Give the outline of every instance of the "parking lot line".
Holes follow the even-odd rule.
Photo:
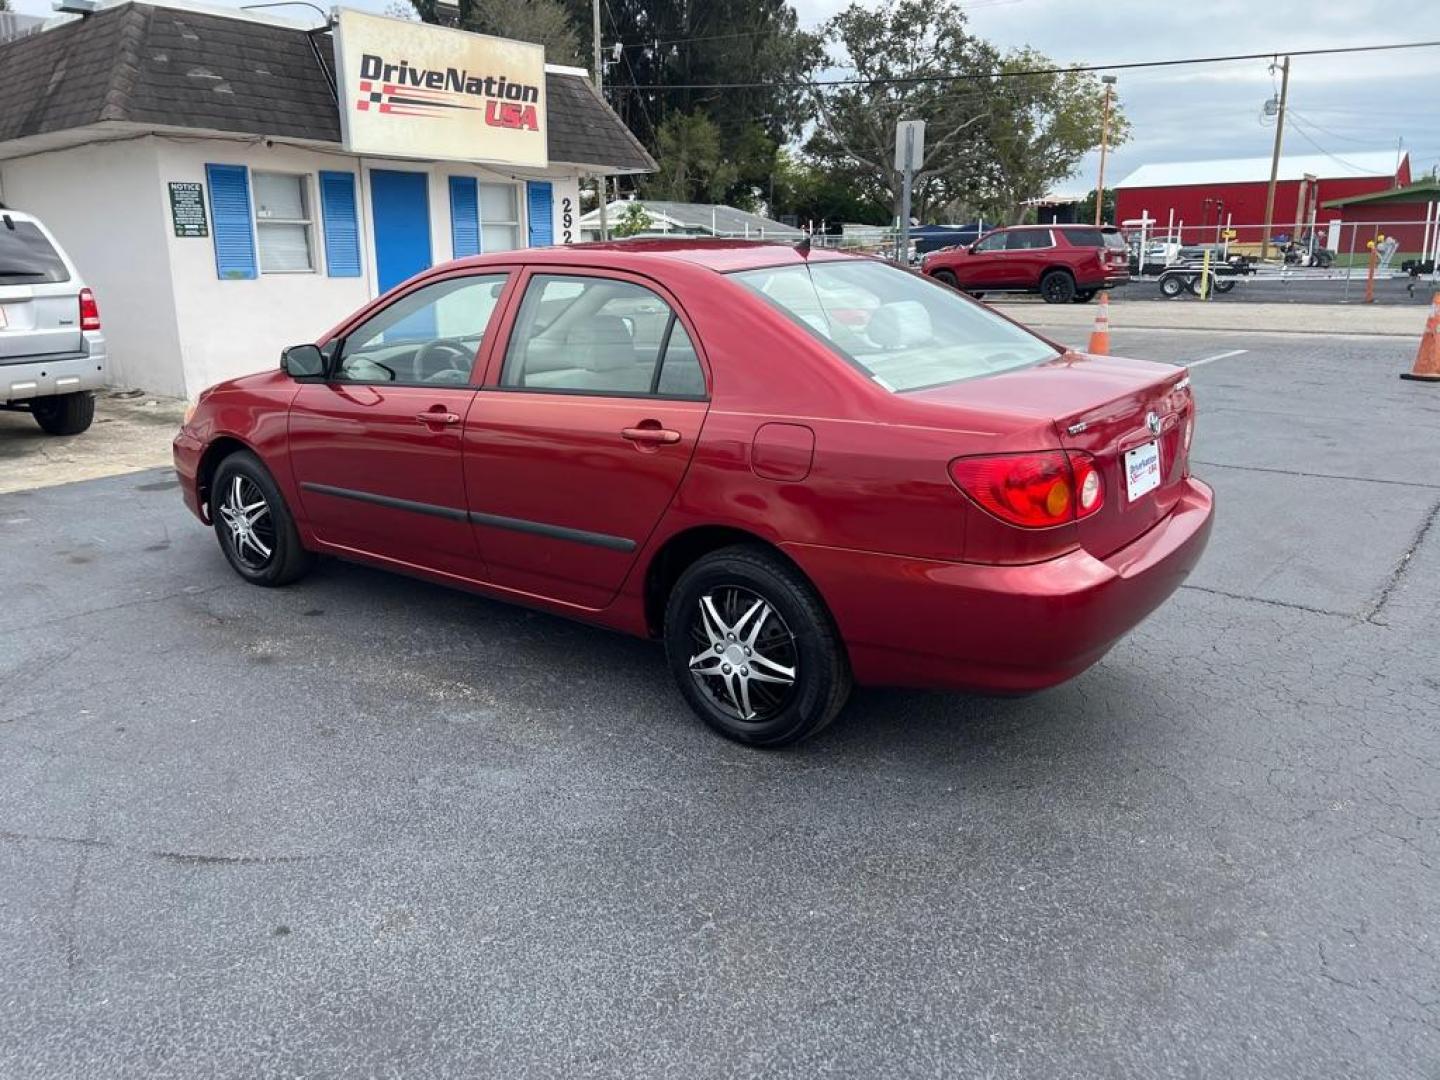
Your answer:
[[[1236,349],[1217,354],[1190,362],[1184,366],[1192,368],[1206,364],[1215,361],[1247,353],[1250,350],[1244,349]]]

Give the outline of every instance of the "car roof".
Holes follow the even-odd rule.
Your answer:
[[[801,264],[807,261],[834,261],[860,257],[817,248],[803,254],[793,243],[686,237],[682,238],[642,238],[516,250],[466,258],[449,265],[478,266],[501,264],[549,265],[642,269],[657,262],[680,263],[707,268],[720,273]]]

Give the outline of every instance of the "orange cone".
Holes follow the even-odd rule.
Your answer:
[[[1108,355],[1110,351],[1109,328],[1109,300],[1108,291],[1102,290],[1099,295],[1099,305],[1087,352],[1097,355]]]
[[[1440,382],[1440,290],[1434,296],[1430,313],[1418,351],[1412,372],[1400,374],[1402,379],[1433,382]]]

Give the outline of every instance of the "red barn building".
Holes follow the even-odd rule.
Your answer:
[[[1227,222],[1237,231],[1237,243],[1261,242],[1271,161],[1270,157],[1153,164],[1141,166],[1116,185],[1116,219],[1121,225],[1148,216],[1154,223],[1150,229],[1163,232],[1173,216],[1177,229],[1183,222],[1185,243],[1214,241]],[[1294,234],[1297,223],[1306,228],[1324,203],[1410,184],[1409,156],[1389,151],[1348,153],[1342,157],[1301,155],[1280,158],[1271,235]],[[1325,211],[1321,223],[1334,216],[1332,211]]]

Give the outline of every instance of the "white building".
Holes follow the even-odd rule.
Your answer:
[[[466,87],[467,124],[498,124],[452,140],[441,152],[416,154],[414,140],[397,136],[394,148],[348,149],[358,121],[347,110],[382,112],[418,129],[404,95],[443,95],[441,69],[399,86],[336,76],[337,41],[327,27],[311,32],[285,20],[194,6],[124,3],[0,46],[0,203],[38,215],[56,234],[98,296],[116,383],[190,398],[215,381],[272,366],[287,344],[314,340],[346,314],[427,266],[466,254],[579,241],[579,177],[653,170],[649,155],[593,90],[582,71],[537,63],[528,98],[488,91],[480,79]],[[458,44],[518,53],[532,46],[388,20],[387,42],[409,33],[450,34]],[[530,116],[503,114],[511,101],[538,105]],[[530,133],[541,142],[523,153],[512,148]]]
[[[607,203],[607,226],[613,231],[628,209],[637,205],[643,207],[650,220],[650,226],[643,231],[646,236],[704,236],[761,240],[765,238],[795,242],[804,235],[802,230],[744,210],[720,204],[701,204],[645,199],[628,199]],[[582,217],[579,223],[584,241],[592,241],[601,239],[600,214],[595,210]]]

